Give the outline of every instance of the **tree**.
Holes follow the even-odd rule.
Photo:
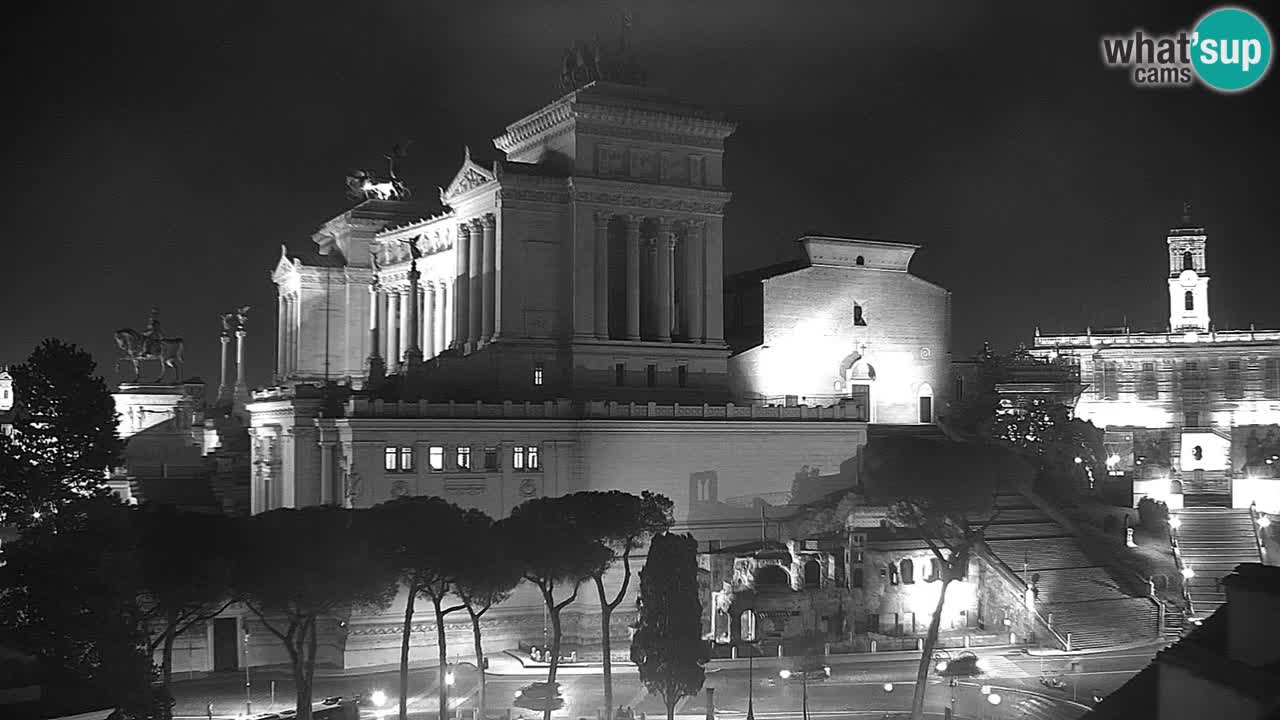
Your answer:
[[[0,523],[26,527],[49,518],[80,499],[96,497],[109,493],[104,472],[119,464],[123,446],[117,434],[115,403],[102,378],[94,375],[96,364],[90,355],[78,347],[48,338],[31,353],[26,363],[12,367],[17,414],[12,437],[0,435]]]
[[[162,650],[161,677],[163,685],[168,688],[172,680],[173,651],[175,639],[194,626],[212,620],[236,600],[231,591],[231,558],[227,550],[231,539],[229,519],[224,516],[199,513],[177,512],[169,508],[144,508],[132,514],[138,539],[137,567],[141,575],[139,605],[143,612],[143,621],[149,629],[159,625],[161,631],[152,635],[146,648],[152,658],[157,648]]]
[[[981,540],[983,531],[999,514],[993,502],[999,489],[1018,487],[1032,476],[1033,470],[1023,458],[1005,448],[910,436],[889,436],[870,440],[864,451],[864,485],[870,500],[890,506],[889,520],[893,526],[908,529],[924,540],[940,565],[939,597],[924,640],[912,705],[912,720],[922,720],[924,698],[933,651],[936,644],[947,590],[951,582],[966,576],[972,548]],[[975,529],[969,520],[975,517],[985,517]]]
[[[387,607],[395,593],[396,571],[372,550],[365,510],[353,510],[330,506],[320,506],[301,509],[279,509],[244,519],[237,555],[235,589],[263,626],[286,647],[296,690],[297,720],[311,720],[312,688],[318,642],[317,625],[322,618],[336,617],[357,607]]]
[[[77,512],[64,512],[26,529],[18,540],[4,544],[4,564],[0,568],[0,626],[7,628],[18,645],[39,658],[49,685],[59,688],[59,695],[87,693],[96,702],[108,702],[127,717],[163,716],[169,707],[156,703],[151,688],[153,670],[146,650],[147,638],[143,615],[137,603],[139,588],[135,558],[138,545],[130,510],[111,495],[77,501]]]
[[[400,718],[407,719],[408,667],[412,623],[416,599],[424,594],[433,602],[437,634],[440,717],[447,717],[447,648],[443,617],[465,606],[442,607],[446,597],[453,591],[457,580],[471,559],[463,557],[457,548],[466,546],[468,531],[488,518],[478,511],[463,509],[438,497],[415,496],[395,499],[375,507],[369,517],[374,520],[374,532],[378,538],[379,552],[398,575],[398,581],[406,587],[407,597],[403,625],[400,670]]]
[[[568,496],[567,501],[575,505],[574,513],[579,525],[591,540],[602,544],[610,552],[607,562],[592,571],[591,576],[594,581],[601,606],[601,621],[604,687],[605,693],[604,706],[609,712],[613,707],[611,648],[611,617],[626,595],[632,575],[630,560],[632,552],[641,547],[647,538],[667,531],[674,522],[672,514],[673,502],[664,496],[646,490],[639,496],[619,491],[598,492],[581,492]],[[623,572],[621,585],[611,599],[606,591],[604,576],[620,560]]]
[[[513,539],[504,534],[501,527],[486,516],[475,514],[468,524],[466,535],[468,558],[455,582],[455,590],[471,620],[476,661],[479,674],[478,713],[480,720],[484,719],[486,704],[486,670],[481,635],[480,620],[490,608],[508,599],[523,578],[522,569],[513,550]]]
[[[639,625],[632,644],[631,657],[639,668],[640,678],[649,690],[662,696],[666,707],[668,720],[673,720],[675,706],[682,698],[694,695],[702,688],[705,678],[704,664],[709,660],[709,648],[701,637],[702,608],[698,591],[697,542],[689,535],[661,534],[653,538],[645,565],[640,572],[641,594]]]
[[[503,532],[514,539],[511,546],[525,579],[534,584],[540,591],[551,622],[552,636],[551,659],[548,672],[548,687],[554,687],[560,656],[562,634],[561,611],[576,599],[581,585],[609,561],[612,552],[602,544],[594,540],[579,526],[575,506],[567,497],[531,499],[515,508],[509,517],[500,522]],[[562,600],[556,600],[557,588],[572,587],[572,592]],[[551,708],[548,704],[544,710],[544,720],[550,720]]]

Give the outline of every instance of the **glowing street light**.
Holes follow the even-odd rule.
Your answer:
[[[1182,522],[1179,516],[1175,515],[1169,519],[1169,525],[1171,529],[1177,530],[1181,526]]]
[[[376,690],[371,693],[370,698],[371,702],[377,707],[381,707],[385,705],[388,699],[386,693],[381,690]]]
[[[784,680],[786,680],[790,678],[792,674],[790,670],[784,669],[779,672],[779,677]]]
[[[992,690],[990,685],[981,685],[980,690],[981,694],[986,695],[991,695]]]
[[[999,705],[1002,701],[1002,697],[997,693],[993,692],[987,695],[987,701],[993,706]]]
[[[1083,461],[1081,457],[1077,456],[1074,459],[1075,464],[1081,464]]]
[[[451,687],[455,684],[455,675],[453,671],[448,671],[445,676],[445,685]]]
[[[1260,515],[1258,519],[1257,518],[1257,523],[1260,528],[1267,528],[1271,523],[1269,516],[1265,515]]]
[[[948,664],[946,661],[941,661],[936,664],[935,668],[936,668],[937,672],[941,673],[946,671]]]
[[[1182,576],[1187,580],[1192,579],[1195,575],[1194,570],[1189,566],[1184,566],[1181,572]]]
[[[894,684],[891,682],[887,682],[882,686],[885,693],[892,693],[894,689]]]

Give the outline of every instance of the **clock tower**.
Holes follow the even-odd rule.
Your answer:
[[[1169,277],[1168,281],[1170,309],[1169,323],[1171,332],[1207,332],[1210,328],[1208,297],[1209,277],[1207,273],[1205,252],[1206,236],[1203,228],[1192,224],[1190,203],[1185,203],[1181,225],[1171,229],[1167,239],[1169,254]]]

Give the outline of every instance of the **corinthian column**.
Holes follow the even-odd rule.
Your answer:
[[[483,232],[481,222],[473,219],[471,226],[472,234],[468,268],[469,302],[467,342],[471,350],[476,350],[482,337],[483,327],[483,280],[482,276],[483,252]]]
[[[703,220],[688,220],[686,227],[683,256],[684,262],[684,286],[682,290],[684,317],[684,333],[690,342],[702,343],[704,333],[703,316],[705,287],[703,277],[703,242],[702,235],[704,224]]]
[[[455,280],[453,298],[453,308],[452,347],[462,349],[466,342],[469,329],[469,263],[471,243],[471,228],[466,224],[459,224],[457,228],[457,241],[455,245]]]
[[[386,368],[384,360],[381,356],[379,326],[379,319],[381,300],[378,281],[376,274],[370,286],[370,319],[369,323],[370,329],[370,353],[367,361],[368,367],[368,376],[367,381],[372,384],[376,384],[384,378]]]
[[[247,333],[244,327],[238,327],[236,330],[236,375],[234,395],[237,401],[242,403],[248,400],[248,390],[244,375],[245,353],[245,340]]]
[[[278,295],[278,327],[277,350],[277,367],[276,374],[279,381],[286,375],[287,334],[288,322],[287,303],[284,295]],[[225,366],[226,362],[224,341],[224,350],[223,363],[225,379]]]
[[[654,242],[655,250],[655,271],[656,281],[654,285],[656,298],[655,309],[656,320],[655,327],[658,342],[670,342],[673,310],[672,280],[673,256],[676,240],[673,231],[673,220],[664,217],[660,221],[658,235]]]
[[[230,341],[228,333],[224,330],[220,336],[221,349],[220,380],[218,395],[218,403],[222,404],[231,400],[231,389],[228,384],[227,377],[228,348]]]
[[[609,251],[608,232],[611,213],[598,210],[595,214],[595,334],[598,339],[608,339],[610,334],[609,319]]]
[[[411,326],[409,321],[412,313],[410,292],[408,288],[403,288],[398,291],[398,301],[399,311],[397,320],[398,338],[398,344],[396,360],[397,365],[403,362],[405,355],[410,349]]]
[[[482,315],[481,342],[489,342],[493,337],[495,325],[496,251],[495,238],[496,220],[493,214],[486,214],[481,221],[483,242],[482,261]]]
[[[387,296],[387,359],[389,368],[393,368],[397,365],[400,352],[399,331],[399,294],[393,290],[389,290]]]
[[[715,217],[708,220],[704,233],[705,249],[705,281],[706,285],[705,302],[705,331],[707,343],[720,344],[724,342],[723,287],[723,218]]]
[[[436,305],[437,295],[435,282],[428,282],[424,288],[423,312],[424,320],[423,334],[424,356],[428,358],[435,356],[437,352],[436,333]]]
[[[409,365],[419,364],[423,360],[419,336],[421,328],[421,318],[419,314],[419,289],[420,273],[416,266],[416,259],[412,259],[409,273],[409,288],[406,302],[407,310],[404,323],[406,332],[405,362]]]
[[[640,224],[641,218],[634,215],[624,216],[626,233],[626,281],[627,303],[626,310],[627,314],[626,333],[628,340],[640,340],[640,334]]]

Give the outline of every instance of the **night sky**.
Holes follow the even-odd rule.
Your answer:
[[[1188,199],[1208,231],[1211,311],[1217,327],[1280,327],[1274,280],[1280,260],[1275,223],[1279,76],[1274,72],[1251,92],[1226,97],[1203,88],[1142,90],[1100,62],[1099,36],[1189,29],[1212,3],[981,3],[761,2],[632,2],[634,44],[653,84],[726,114],[740,126],[727,145],[726,266],[734,272],[794,257],[798,235],[814,231],[920,244],[913,271],[953,291],[955,356],[970,356],[986,338],[1002,350],[1029,341],[1037,324],[1047,331],[1121,325],[1163,330],[1167,316],[1164,234]],[[498,156],[490,141],[508,124],[556,98],[561,52],[577,39],[614,41],[625,3],[469,2],[25,3],[7,21],[7,148],[0,173],[7,224],[0,260],[0,363],[22,361],[41,337],[56,336],[89,348],[113,382],[114,329],[145,326],[151,305],[160,305],[164,331],[186,338],[187,373],[217,384],[218,314],[249,303],[250,385],[268,384],[274,367],[275,291],[269,277],[283,242],[300,249],[320,223],[346,209],[344,178],[349,167],[381,167],[381,155],[404,137],[415,141],[401,172],[424,198],[450,181],[468,143],[482,159]],[[1276,34],[1280,13],[1262,13]]]

